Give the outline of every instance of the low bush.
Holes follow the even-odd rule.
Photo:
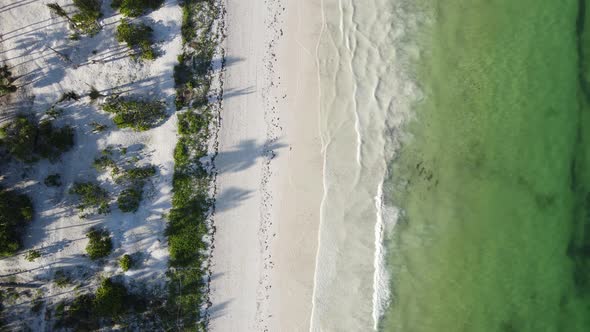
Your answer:
[[[125,303],[126,298],[128,295],[127,291],[124,285],[120,283],[114,282],[109,278],[102,280],[100,287],[96,290],[96,294],[93,302],[95,311],[99,315],[105,317],[116,317],[124,314],[127,310]]]
[[[124,272],[128,271],[133,265],[133,260],[131,256],[127,254],[126,254],[119,260],[119,264],[121,268]]]
[[[165,115],[164,104],[158,101],[144,101],[128,98],[115,98],[107,101],[103,106],[103,110],[109,113],[116,114],[113,120],[119,128],[132,128],[137,131],[144,131],[153,128],[164,119]]]
[[[52,160],[58,159],[62,152],[70,150],[74,144],[74,132],[73,128],[69,126],[65,126],[61,128],[54,128],[50,121],[44,121],[39,124],[37,143],[37,149],[40,156]]]
[[[21,237],[24,232],[25,225],[33,219],[33,208],[31,200],[25,195],[21,195],[11,191],[5,190],[0,188],[0,257],[10,256],[17,252],[21,247]]]
[[[86,251],[92,260],[100,259],[109,255],[112,249],[112,241],[109,233],[105,230],[93,228],[85,235],[89,238],[89,242],[86,247]]]
[[[123,15],[131,17],[136,17],[140,16],[150,10],[154,10],[158,8],[163,4],[164,0],[113,0],[111,5],[113,9],[118,9]]]
[[[25,256],[25,259],[30,262],[32,262],[36,259],[41,257],[41,255],[39,251],[37,250],[29,250]]]
[[[156,167],[152,165],[148,165],[150,166],[137,167],[130,169],[129,168],[126,172],[126,178],[132,180],[136,181],[140,180],[144,180],[155,175],[156,173]]]
[[[8,152],[12,156],[19,160],[26,162],[33,162],[43,158],[47,158],[53,161],[59,158],[62,153],[71,149],[74,144],[74,129],[66,125],[62,128],[55,128],[50,121],[44,121],[37,125],[34,122],[23,116],[17,116],[15,119],[0,129],[0,143]]]
[[[133,186],[123,190],[117,199],[117,203],[119,208],[122,212],[131,212],[133,213],[137,211],[141,202],[142,198],[142,189],[138,186]]]
[[[153,29],[145,24],[131,24],[127,19],[122,19],[120,24],[117,28],[116,37],[119,42],[125,42],[129,48],[136,52],[140,57],[141,59],[150,60],[155,59],[156,55],[152,46],[153,44]]]
[[[78,195],[81,202],[77,207],[81,210],[84,210],[88,208],[97,208],[100,214],[105,214],[110,212],[109,203],[109,197],[108,192],[95,183],[89,182],[76,182],[72,187],[69,192],[69,193],[74,195]]]

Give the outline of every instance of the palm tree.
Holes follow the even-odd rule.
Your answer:
[[[46,5],[48,6],[47,7],[57,15],[66,19],[71,23],[74,28],[76,27],[76,23],[71,19],[65,11],[59,4],[55,3],[50,3]]]

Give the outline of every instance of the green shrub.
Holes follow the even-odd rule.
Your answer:
[[[133,261],[131,256],[127,254],[126,254],[119,260],[119,264],[123,271],[125,272],[129,270],[133,265]]]
[[[113,0],[111,5],[113,9],[118,9],[123,15],[131,17],[136,17],[140,16],[150,10],[154,10],[158,8],[163,4],[164,0]]]
[[[114,174],[118,173],[118,167],[113,159],[105,155],[102,156],[94,159],[93,166],[99,171],[105,171],[110,168],[112,169]]]
[[[41,257],[41,255],[39,251],[37,250],[29,250],[25,256],[25,259],[30,262],[32,262],[36,259]]]
[[[153,42],[153,29],[145,24],[131,24],[127,19],[122,19],[120,24],[117,28],[116,35],[117,41],[126,43],[129,48],[137,52],[142,59],[151,60],[155,59],[155,52],[152,46]]]
[[[74,5],[80,11],[74,15],[72,19],[76,24],[76,26],[82,33],[87,34],[92,36],[99,32],[101,28],[98,23],[98,19],[102,16],[101,9],[101,0],[74,0]]]
[[[156,173],[156,167],[152,165],[148,165],[150,166],[139,167],[133,168],[126,171],[126,176],[128,179],[137,181],[138,180],[144,180],[155,175]]]
[[[24,231],[25,225],[33,219],[33,209],[31,200],[25,195],[21,195],[0,188],[0,257],[8,256],[13,254],[21,248],[21,237]]]
[[[112,249],[112,241],[109,233],[105,230],[93,228],[85,235],[89,238],[89,242],[86,247],[86,251],[92,260],[100,259],[109,255]]]
[[[66,126],[58,129],[53,127],[52,123],[49,121],[44,121],[39,124],[37,143],[37,150],[40,156],[52,160],[58,159],[62,152],[70,150],[74,144],[74,131],[72,127]]]
[[[57,108],[54,106],[53,106],[50,108],[45,112],[47,116],[54,120],[61,116],[63,113],[63,109]]]
[[[76,182],[70,190],[69,193],[74,195],[78,195],[81,202],[78,206],[79,210],[84,210],[88,208],[97,208],[99,213],[104,214],[110,212],[109,203],[109,197],[108,192],[95,183],[89,182]]]
[[[8,67],[9,66],[5,65],[0,67],[0,96],[16,91],[16,86],[12,85],[13,80],[12,75],[12,74],[8,69]]]
[[[119,196],[117,200],[118,205],[119,209],[123,212],[131,212],[133,213],[137,211],[141,202],[142,198],[142,189],[137,186],[133,186],[123,190]]]
[[[47,158],[51,160],[56,160],[62,153],[71,149],[74,144],[74,130],[68,126],[61,128],[55,128],[50,121],[44,121],[37,126],[34,122],[23,116],[17,116],[15,119],[0,129],[0,142],[10,154],[17,159],[26,162],[34,162],[41,158]]]
[[[103,106],[104,111],[115,114],[115,116],[113,120],[119,128],[125,128],[130,127],[137,131],[143,131],[154,127],[165,118],[164,103],[157,101],[144,101],[128,98],[129,99],[115,98],[107,101]]]
[[[103,279],[100,286],[97,290],[94,300],[94,309],[97,314],[104,317],[116,317],[126,312],[125,299],[128,294],[124,285],[113,281],[109,278],[107,279]]]
[[[70,285],[71,284],[71,280],[69,276],[62,270],[58,270],[55,274],[54,279],[55,284],[60,288],[64,288]]]
[[[37,160],[36,151],[35,141],[37,134],[37,128],[33,122],[23,116],[18,116],[17,118],[0,129],[0,142],[12,156],[22,161],[29,162]]]

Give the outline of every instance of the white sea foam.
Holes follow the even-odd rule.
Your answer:
[[[390,302],[390,280],[386,260],[386,243],[397,217],[397,211],[387,195],[388,166],[398,148],[403,126],[411,117],[411,105],[420,98],[420,90],[410,74],[410,65],[420,54],[411,37],[420,24],[420,17],[408,9],[412,0],[376,0],[359,5],[351,0],[322,0],[324,24],[322,37],[318,49],[318,61],[321,96],[320,127],[324,160],[324,194],[321,205],[319,237],[310,331],[327,331],[338,330],[353,331],[377,329],[380,319]]]

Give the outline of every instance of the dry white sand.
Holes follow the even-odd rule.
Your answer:
[[[319,1],[288,1],[228,0],[226,21],[227,37],[225,46],[227,61],[222,119],[219,136],[217,213],[215,217],[216,233],[213,254],[211,293],[212,306],[210,310],[212,331],[304,331],[309,329],[322,182],[322,162],[318,123],[319,99],[316,49],[321,29]]]
[[[125,273],[125,279],[131,286],[145,284],[152,290],[162,284],[167,267],[168,252],[164,233],[165,223],[163,215],[171,206],[171,179],[173,171],[173,151],[176,141],[176,118],[174,114],[174,91],[173,67],[181,50],[180,28],[181,12],[176,0],[167,0],[160,9],[138,19],[153,27],[160,55],[154,62],[136,62],[130,58],[126,47],[115,40],[114,32],[121,17],[110,8],[110,1],[103,1],[102,31],[92,38],[82,37],[78,42],[67,39],[71,33],[63,19],[51,14],[46,5],[49,1],[0,0],[0,64],[8,64],[17,80],[16,85],[22,88],[1,105],[3,122],[9,114],[20,113],[42,115],[64,92],[72,90],[82,95],[88,92],[92,85],[104,94],[120,93],[165,100],[170,117],[158,127],[142,133],[117,129],[108,116],[87,98],[59,104],[65,114],[56,121],[57,125],[70,124],[75,128],[76,145],[56,163],[44,161],[23,168],[22,164],[13,164],[11,168],[3,173],[3,183],[8,186],[16,185],[33,198],[36,217],[29,228],[22,254],[0,260],[0,279],[3,286],[18,284],[16,290],[23,293],[20,298],[5,308],[11,329],[20,330],[25,324],[36,331],[52,328],[43,319],[43,313],[36,319],[20,320],[21,314],[27,316],[31,299],[39,295],[49,304],[76,295],[72,290],[75,284],[81,283],[90,288],[94,287],[98,276],[121,273],[116,260],[125,253],[137,253],[141,256],[138,268]],[[139,165],[154,164],[159,172],[146,187],[145,197],[138,212],[134,214],[120,212],[112,203],[112,214],[81,219],[75,208],[76,201],[67,192],[72,182],[97,180],[115,196],[122,188],[109,176],[98,174],[92,167],[93,160],[109,145],[114,146],[115,158],[122,165],[137,156]],[[95,225],[108,228],[113,236],[114,251],[104,264],[98,264],[83,256],[87,240],[84,235],[88,228]],[[50,282],[58,269],[70,274],[75,282],[72,286],[61,288]],[[47,188],[42,181],[50,173],[61,173],[63,186],[58,188]],[[31,249],[39,249],[43,256],[32,263],[24,259],[24,252]],[[94,135],[89,124],[94,121],[109,124],[109,130]],[[70,1],[57,0],[69,12],[75,11]],[[68,56],[71,61],[63,61],[51,48]],[[126,156],[117,152],[120,147],[129,147]],[[26,173],[27,181],[22,180],[21,173]]]

